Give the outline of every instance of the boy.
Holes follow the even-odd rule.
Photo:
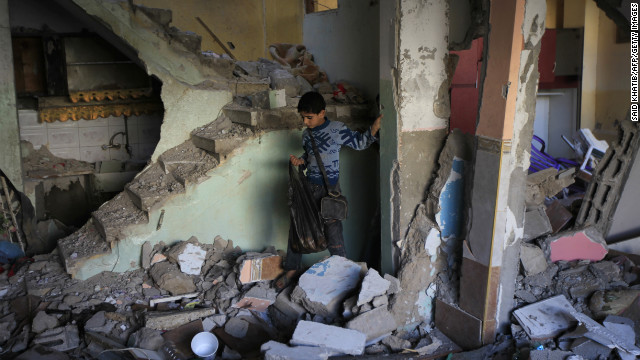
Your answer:
[[[307,92],[301,98],[298,105],[298,111],[308,129],[303,132],[302,141],[305,152],[300,158],[290,155],[290,162],[295,166],[305,165],[307,170],[306,176],[311,188],[314,198],[319,206],[320,201],[326,194],[323,176],[317,163],[309,133],[311,131],[317,147],[329,181],[329,189],[340,191],[339,178],[339,151],[342,146],[347,146],[357,150],[367,149],[373,142],[378,141],[375,137],[380,128],[381,115],[375,120],[370,129],[363,133],[350,130],[341,122],[328,120],[325,116],[326,103],[322,95],[315,92]],[[324,233],[327,241],[330,254],[346,257],[341,221],[333,220],[324,223]],[[290,236],[284,267],[285,273],[279,277],[275,284],[277,289],[283,289],[297,273],[301,266],[301,258],[302,254],[293,252],[291,248],[292,237]]]

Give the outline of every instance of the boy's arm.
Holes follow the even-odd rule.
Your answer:
[[[363,133],[349,129],[344,123],[338,134],[339,138],[338,141],[341,145],[350,147],[356,150],[363,150],[369,147],[373,143],[377,141],[377,138],[372,134],[372,130],[377,130],[372,128],[373,126],[368,129]]]

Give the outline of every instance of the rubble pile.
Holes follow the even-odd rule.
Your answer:
[[[390,302],[401,290],[399,280],[389,275],[382,276],[375,270],[336,255],[315,264],[300,276],[298,282],[278,292],[272,283],[282,272],[282,254],[271,247],[262,252],[244,252],[231,241],[216,237],[213,244],[203,244],[194,237],[169,247],[160,242],[154,246],[147,242],[142,247],[142,268],[124,273],[103,272],[84,281],[71,278],[64,270],[57,252],[25,259],[12,267],[10,277],[5,271],[0,278],[0,357],[25,359],[51,354],[64,358],[94,359],[105,352],[116,354],[127,350],[134,356],[140,348],[148,354],[177,354],[186,358],[193,355],[189,346],[192,336],[203,331],[215,333],[221,344],[219,353],[223,359],[265,358],[270,359],[326,359],[330,356],[396,353],[408,350],[421,354],[446,354],[461,350],[439,331],[424,323],[399,330],[388,308]]]
[[[640,268],[630,259],[635,256],[614,252],[609,253],[606,244],[599,233],[591,228],[580,230],[567,231],[558,235],[539,238],[536,243],[523,243],[521,249],[520,273],[517,278],[515,296],[515,310],[512,319],[511,331],[516,349],[522,349],[522,353],[531,351],[531,359],[565,358],[570,355],[577,355],[584,359],[634,359],[640,352],[635,344],[640,338]],[[561,246],[553,246],[559,242]]]

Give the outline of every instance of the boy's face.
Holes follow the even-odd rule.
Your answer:
[[[317,114],[305,112],[300,112],[300,114],[302,118],[304,123],[307,127],[311,129],[323,124],[325,121],[325,110],[322,110],[321,112]]]

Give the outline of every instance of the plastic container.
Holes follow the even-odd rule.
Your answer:
[[[191,348],[195,355],[205,360],[212,360],[214,359],[219,345],[217,337],[213,333],[207,332],[200,332],[194,336],[191,342]]]

